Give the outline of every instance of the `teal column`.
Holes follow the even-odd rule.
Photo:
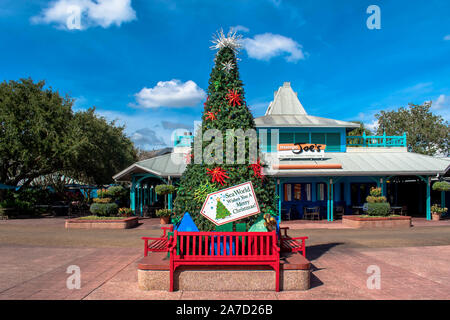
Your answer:
[[[381,192],[382,196],[387,196],[386,193],[386,182],[385,180],[387,179],[381,178],[380,177]]]
[[[333,214],[334,208],[333,210],[334,202],[334,187],[333,180],[334,179],[330,178],[328,183],[329,187],[328,208],[327,212],[328,210],[327,220],[329,221],[333,221]]]
[[[282,192],[282,188],[281,179],[279,179],[277,180],[278,194],[278,224],[280,224],[281,220],[281,210]]]
[[[441,208],[444,208],[446,206],[445,201],[445,191],[441,191]]]
[[[431,181],[430,177],[427,177],[426,185],[426,214],[427,220],[431,220],[431,200],[430,189]]]
[[[130,207],[133,211],[135,215],[135,178],[133,175],[132,180],[132,182],[130,190]]]
[[[278,225],[281,221],[281,199],[280,186],[280,182],[278,178],[277,183],[277,187],[278,203]]]
[[[139,196],[140,196],[139,198],[140,202],[139,200],[140,206],[140,216],[143,216],[143,189],[140,183],[139,185]]]
[[[140,207],[140,194],[139,183],[137,183],[136,186],[135,191],[136,189],[136,204],[135,206],[137,211]]]
[[[327,221],[331,220],[330,219],[330,197],[331,199],[330,192],[331,188],[330,184],[330,180],[332,179],[330,179],[326,182],[327,188]]]
[[[172,210],[172,194],[168,194],[168,209],[171,210]]]

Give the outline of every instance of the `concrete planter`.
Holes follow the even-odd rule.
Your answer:
[[[441,218],[441,213],[433,213],[432,211],[432,220],[435,221],[439,221]]]
[[[356,215],[347,215],[342,217],[342,221],[343,225],[353,228],[361,228],[365,229],[380,228],[407,228],[411,227],[411,216],[391,217],[363,217]]]
[[[160,224],[162,225],[169,224],[170,220],[170,216],[163,216],[165,217],[160,217]]]
[[[129,218],[110,220],[83,220],[79,218],[73,219],[69,219],[65,221],[65,228],[68,229],[126,229],[134,227],[138,225],[138,217],[129,217]]]

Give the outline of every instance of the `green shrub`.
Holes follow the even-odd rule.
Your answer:
[[[382,196],[368,196],[366,199],[367,202],[370,203],[379,203],[386,202],[386,197]]]
[[[450,191],[450,183],[446,181],[438,181],[433,184],[432,189],[438,191]]]
[[[161,217],[167,217],[171,215],[172,211],[171,209],[160,209],[156,211],[156,216]]]
[[[390,204],[386,202],[379,202],[377,203],[368,203],[368,205],[367,214],[370,216],[388,216],[390,213]]]
[[[108,197],[107,189],[98,189],[97,192],[97,197],[100,198],[104,198]]]
[[[126,196],[127,196],[128,191],[123,187],[121,186],[112,186],[107,189],[107,193],[108,197],[110,197],[115,200],[119,200]]]
[[[93,201],[95,203],[111,203],[112,201],[112,199],[110,198],[94,198]]]
[[[159,195],[165,195],[174,193],[176,191],[176,187],[172,185],[168,185],[166,184],[164,185],[157,185],[155,188],[156,193]]]
[[[122,207],[124,208],[119,208],[119,215],[123,217],[129,217],[133,215],[134,211],[130,208],[126,208]]]
[[[449,210],[445,207],[442,208],[440,205],[434,204],[435,205],[431,206],[430,210],[432,213],[441,214],[445,213]]]
[[[95,215],[102,216],[116,216],[118,213],[118,205],[114,203],[92,203],[90,207],[90,212]]]
[[[370,196],[375,197],[380,197],[382,193],[381,188],[377,188],[373,187],[370,190]]]

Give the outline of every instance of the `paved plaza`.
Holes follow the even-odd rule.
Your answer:
[[[333,228],[321,227],[319,223],[304,229],[300,223],[288,222],[292,235],[306,235],[311,238],[307,243],[307,258],[313,263],[311,289],[307,291],[265,292],[223,292],[181,291],[172,293],[165,291],[140,291],[137,285],[137,263],[143,252],[141,236],[160,235],[159,226],[154,219],[143,220],[139,227],[127,230],[65,230],[63,218],[40,219],[0,221],[0,299],[189,299],[275,299],[436,299],[447,299],[450,288],[450,221],[430,222],[419,220],[409,229],[358,230],[339,228],[339,222],[334,222]],[[67,289],[66,281],[69,276],[66,271],[72,264],[81,268],[81,289]],[[366,284],[369,276],[367,269],[370,265],[379,267],[381,274],[381,289],[368,289]]]

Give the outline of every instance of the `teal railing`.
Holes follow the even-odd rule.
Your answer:
[[[346,145],[349,147],[407,147],[406,132],[401,136],[386,136],[385,132],[382,136],[367,136],[364,132],[362,136],[346,136]]]

